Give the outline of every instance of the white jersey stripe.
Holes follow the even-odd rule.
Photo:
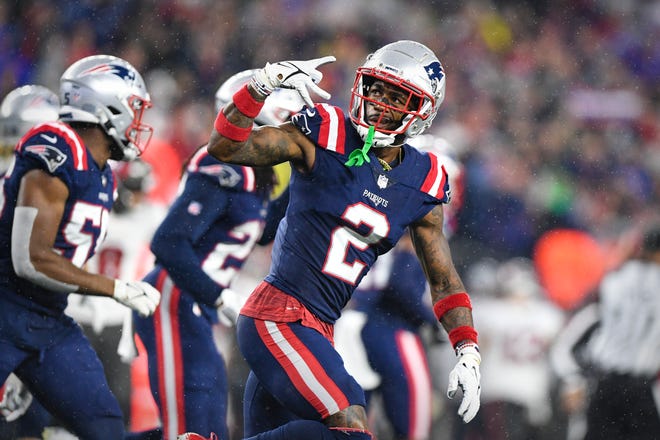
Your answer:
[[[320,105],[327,113],[329,117],[329,125],[328,134],[327,149],[336,152],[337,150],[338,129],[339,125],[338,116],[335,107],[334,107],[324,103],[320,104]]]
[[[328,414],[333,414],[341,410],[339,406],[332,396],[316,378],[314,374],[303,358],[290,344],[278,328],[276,323],[271,321],[265,321],[266,327],[274,342],[287,358],[300,376],[305,384],[316,396],[326,409]]]
[[[408,375],[410,391],[410,420],[409,435],[411,439],[418,440],[422,440],[428,438],[431,426],[431,405],[432,399],[431,392],[432,386],[426,365],[427,363],[419,341],[413,333],[405,331],[401,331],[396,333],[397,345],[402,353],[402,360]]]
[[[75,158],[74,162],[76,170],[85,170],[85,164],[83,160],[85,156],[85,147],[81,144],[80,139],[76,132],[67,125],[65,124],[57,124],[57,129],[61,130],[66,133],[70,142],[72,142],[75,148],[74,157]]]
[[[435,154],[430,153],[429,156],[434,163],[437,171],[434,181],[428,193],[435,196],[439,193],[441,183],[443,182],[444,172],[438,158]]]
[[[164,384],[165,395],[162,398],[162,403],[166,410],[167,414],[167,425],[166,432],[175,434],[179,433],[179,425],[177,405],[176,382],[177,375],[176,370],[177,364],[175,359],[173,330],[171,317],[169,312],[171,303],[173,299],[173,283],[168,275],[163,281],[161,301],[159,307],[160,320],[161,326],[159,330],[161,335],[163,355],[163,363],[161,370],[163,377],[161,380]]]
[[[250,192],[256,191],[255,190],[256,180],[255,176],[254,171],[252,168],[248,167],[242,167],[243,171],[244,181],[244,190]]]

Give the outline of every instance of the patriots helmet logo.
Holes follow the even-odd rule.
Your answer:
[[[136,76],[135,72],[125,67],[118,64],[105,63],[91,68],[81,73],[81,76],[98,74],[102,74],[108,73],[113,74],[125,81],[132,83],[136,80]]]
[[[34,154],[44,161],[49,171],[52,173],[58,168],[67,160],[67,156],[60,150],[50,145],[30,145],[25,148],[26,152]]]
[[[429,78],[432,82],[437,81],[439,82],[444,76],[444,72],[442,66],[439,61],[435,61],[425,66],[423,66]]]

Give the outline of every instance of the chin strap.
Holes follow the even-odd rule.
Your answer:
[[[364,146],[360,149],[356,149],[350,153],[348,161],[345,162],[345,166],[349,167],[358,166],[362,166],[365,162],[369,163],[370,159],[367,154],[371,147],[372,146],[375,133],[375,126],[370,126],[366,137]]]

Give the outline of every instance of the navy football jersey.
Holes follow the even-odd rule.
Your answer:
[[[4,178],[0,195],[0,294],[27,307],[53,314],[62,313],[67,303],[67,295],[50,291],[17,276],[14,271],[11,259],[11,239],[14,213],[21,180],[29,170],[38,169],[58,178],[67,186],[69,192],[54,246],[54,250],[77,266],[82,267],[93,254],[105,236],[109,213],[113,203],[114,182],[111,168],[108,164],[101,170],[78,135],[68,125],[61,123],[45,123],[32,128],[17,145],[14,160]]]
[[[290,185],[290,199],[285,218],[281,221],[275,239],[271,269],[265,280],[295,297],[324,321],[334,323],[356,287],[379,255],[388,251],[396,244],[408,225],[423,217],[437,205],[449,201],[448,177],[437,157],[431,153],[423,153],[405,143],[403,162],[389,172],[384,171],[372,151],[368,154],[370,162],[358,167],[345,166],[351,152],[362,147],[364,143],[347,116],[340,108],[319,103],[314,109],[305,108],[292,118],[292,122],[318,147],[313,169],[306,174],[293,170]]]
[[[404,328],[414,332],[425,322],[435,325],[437,320],[429,303],[425,302],[426,280],[422,268],[414,253],[396,248],[390,252],[380,257],[358,286],[351,301],[354,309],[365,313],[370,321],[373,317],[378,322],[382,322],[391,327]]]
[[[267,200],[267,194],[260,194],[257,190],[254,170],[249,167],[224,163],[209,155],[206,148],[201,148],[193,157],[188,165],[181,193],[174,202],[163,222],[156,231],[151,246],[159,266],[165,267],[179,288],[192,294],[200,304],[214,305],[223,288],[228,287],[246,260],[263,231]]]

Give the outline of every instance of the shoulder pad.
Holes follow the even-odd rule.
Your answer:
[[[306,106],[299,112],[292,117],[291,121],[297,127],[319,147],[345,155],[346,147],[346,134],[345,119],[343,111],[338,107],[323,103],[320,103],[311,109]]]
[[[24,156],[31,156],[39,162],[52,174],[64,165],[78,171],[88,169],[88,160],[86,148],[77,133],[66,124],[55,122],[50,122],[35,126],[23,137],[17,146],[19,153]]]
[[[442,165],[437,155],[430,152],[425,152],[430,161],[429,168],[421,186],[420,190],[445,203],[450,202],[450,192],[448,175],[445,169],[444,165]]]
[[[220,161],[209,154],[205,148],[201,148],[193,157],[188,165],[187,171],[190,175],[195,174],[207,176],[216,179],[220,186],[233,189],[247,191],[254,191],[256,187],[254,171],[250,167],[228,164]]]

